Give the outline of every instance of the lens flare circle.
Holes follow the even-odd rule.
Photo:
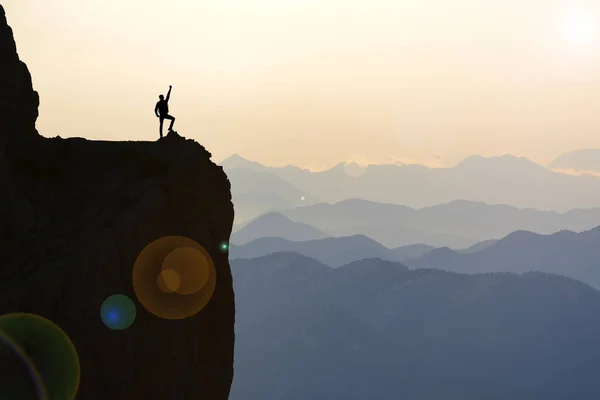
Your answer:
[[[128,296],[120,294],[112,295],[105,299],[100,308],[101,319],[107,327],[113,330],[123,330],[129,328],[135,320],[136,316],[136,308],[134,303]]]
[[[229,246],[228,242],[221,242],[220,246],[219,247],[220,251],[225,253],[229,250]]]
[[[0,398],[4,398],[16,400],[36,398],[46,400],[74,400],[79,387],[80,377],[80,363],[75,347],[66,333],[52,321],[38,315],[25,313],[13,313],[0,316]],[[27,370],[26,374],[23,369]]]
[[[208,304],[214,293],[216,285],[216,271],[213,260],[205,248],[193,240],[182,236],[168,236],[156,240],[145,247],[139,255],[133,267],[132,278],[134,291],[138,299],[145,309],[158,317],[172,320],[189,318],[199,312]]]
[[[171,269],[166,268],[161,270],[157,278],[157,284],[159,288],[162,292],[169,293],[177,292],[181,285],[181,278],[180,274],[176,271]]]
[[[4,331],[0,330],[0,398],[21,399],[26,399],[35,398],[39,400],[48,400],[47,390],[42,381],[41,375],[33,363],[24,350],[7,335]]]
[[[165,277],[165,272],[168,272],[166,277],[170,282],[165,281],[172,292],[185,295],[189,295],[197,292],[203,288],[207,283],[210,272],[210,268],[208,260],[202,252],[191,247],[181,247],[172,251],[165,257],[162,267],[161,276]]]

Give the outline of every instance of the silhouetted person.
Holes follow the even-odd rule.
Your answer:
[[[173,130],[173,126],[175,119],[173,116],[169,115],[168,104],[172,87],[170,84],[169,89],[165,100],[163,94],[159,95],[159,100],[156,105],[155,110],[155,115],[159,118],[160,124],[160,138],[164,137],[163,136],[163,125],[165,118],[171,121],[169,129],[169,132]]]

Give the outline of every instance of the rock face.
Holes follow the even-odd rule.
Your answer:
[[[4,10],[0,4],[0,142],[0,184],[2,189],[0,193],[0,241],[4,244],[0,245],[0,250],[4,250],[4,246],[11,247],[9,231],[15,231],[14,211],[15,204],[14,193],[11,181],[7,157],[7,150],[15,141],[31,139],[37,135],[35,124],[38,114],[39,97],[32,87],[31,77],[25,64],[19,60],[11,29],[7,24]]]
[[[33,88],[27,67],[19,60],[11,30],[0,5],[0,206],[1,214],[0,243],[0,313],[25,312],[39,314],[57,323],[71,338],[79,354],[81,365],[81,380],[78,399],[227,399],[233,375],[234,315],[234,295],[227,253],[219,245],[229,241],[234,216],[229,182],[223,170],[210,160],[211,154],[197,143],[173,134],[157,142],[94,142],[83,139],[42,138],[35,129],[39,99]],[[111,331],[100,320],[100,305],[111,294],[124,294],[135,300],[131,279],[132,267],[138,255],[147,244],[163,236],[186,236],[200,243],[213,258],[217,272],[217,285],[212,299],[201,312],[190,318],[178,321],[164,320],[149,313],[137,302],[137,319],[128,330]]]

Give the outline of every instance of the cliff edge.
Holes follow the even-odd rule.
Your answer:
[[[233,376],[234,318],[234,295],[227,251],[221,245],[229,242],[234,216],[229,180],[221,168],[210,160],[211,154],[200,144],[173,134],[157,142],[106,142],[81,139],[43,138],[35,129],[39,100],[26,65],[19,60],[12,33],[0,4],[0,224],[0,314],[22,312],[38,314],[58,324],[71,338],[80,357],[81,377],[78,399],[227,399]],[[215,293],[207,306],[193,317],[182,320],[165,320],[150,314],[136,300],[132,285],[132,267],[141,250],[152,241],[165,236],[185,236],[201,244],[213,259],[217,274]],[[122,331],[109,330],[100,319],[100,305],[112,294],[125,294],[137,303],[137,317],[132,326]]]

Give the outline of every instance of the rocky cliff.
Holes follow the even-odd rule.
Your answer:
[[[26,65],[19,60],[11,29],[0,5],[0,278],[0,313],[27,312],[41,315],[57,323],[71,338],[80,357],[81,379],[78,399],[227,399],[233,375],[234,296],[227,252],[220,248],[221,243],[229,241],[234,216],[229,182],[223,170],[210,160],[211,154],[197,143],[174,134],[157,142],[105,142],[80,139],[43,138],[35,129],[39,101]],[[121,293],[135,300],[131,279],[132,267],[140,251],[153,240],[170,235],[189,237],[203,246],[213,258],[217,272],[217,285],[212,299],[201,312],[185,320],[163,320],[149,313],[138,302],[136,320],[128,330],[111,331],[100,320],[100,305],[109,295]],[[90,127],[81,126],[82,135],[94,124],[90,120]]]

